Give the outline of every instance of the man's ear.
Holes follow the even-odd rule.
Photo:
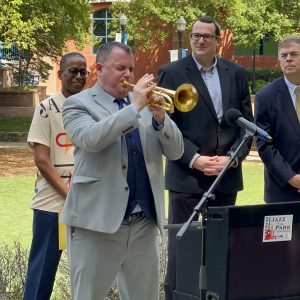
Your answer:
[[[102,77],[103,69],[104,65],[103,64],[98,62],[98,64],[97,62],[95,66],[96,74],[97,76]]]
[[[62,71],[59,70],[57,73],[59,79],[61,80],[62,78],[61,79],[62,75]]]
[[[98,62],[97,64],[96,62],[96,67],[95,67],[97,74],[102,73],[103,66],[104,65]]]

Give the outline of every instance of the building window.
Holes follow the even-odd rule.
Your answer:
[[[277,56],[278,47],[278,43],[274,41],[275,40],[271,37],[266,37],[262,39],[261,39],[257,46],[256,51],[256,55],[265,56]],[[238,56],[252,56],[253,54],[253,49],[252,49],[245,47],[236,46],[235,49],[235,54]]]
[[[110,41],[114,40],[114,37],[110,36],[110,32],[109,25],[112,19],[109,9],[105,8],[105,9],[98,10],[93,13],[93,37],[101,40],[99,44],[98,42],[97,45],[93,46],[93,53],[95,54],[99,45],[107,42]]]

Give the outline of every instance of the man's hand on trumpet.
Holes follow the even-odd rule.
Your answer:
[[[136,84],[133,89],[133,96],[132,103],[136,108],[139,112],[148,104],[149,100],[148,99],[148,95],[152,93],[150,92],[157,86],[155,85],[157,84],[153,83],[154,77],[152,74],[145,74]]]
[[[148,96],[149,102],[150,102],[148,108],[149,110],[152,114],[154,118],[157,123],[157,125],[160,125],[164,123],[165,115],[165,110],[161,107],[162,103],[164,103],[164,97],[160,95],[156,94],[152,94]]]
[[[136,108],[140,112],[147,104],[149,109],[158,125],[163,124],[165,117],[165,111],[160,104],[164,103],[164,97],[160,95],[152,93],[157,84],[153,83],[154,77],[152,74],[145,74],[135,85],[133,89],[133,96],[132,103]]]

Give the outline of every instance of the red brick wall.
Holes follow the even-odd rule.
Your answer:
[[[135,48],[135,82],[144,74],[149,73],[156,75],[160,66],[170,61],[170,57],[169,50],[178,48],[178,37],[175,28],[170,28],[170,38],[163,44],[156,44],[154,41],[152,50],[145,52]],[[242,65],[248,68],[252,68],[252,56],[236,56],[234,53],[234,47],[232,43],[232,33],[229,31],[224,31],[222,36],[221,43],[219,46],[219,54],[223,57],[233,60]],[[88,45],[80,52],[87,58],[88,68],[91,73],[87,81],[87,87],[91,86],[96,82],[95,65],[95,56],[92,52],[92,46]],[[256,56],[256,67],[267,68],[271,68],[278,67],[277,57],[273,56]],[[57,63],[52,74],[49,79],[57,81],[53,90],[49,90],[46,92],[50,93],[58,91],[61,89],[61,85],[60,81],[55,74],[58,69]],[[103,3],[96,3],[92,4],[92,11],[105,8],[111,5],[108,1]],[[184,48],[189,49],[188,33],[186,33],[184,39]],[[71,42],[68,46],[70,51],[76,51],[74,46]]]

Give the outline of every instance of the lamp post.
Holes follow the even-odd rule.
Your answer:
[[[126,45],[127,43],[127,39],[125,39],[126,29],[127,24],[128,22],[128,18],[123,14],[122,14],[119,19],[120,24],[121,28],[121,42],[125,43]]]
[[[179,58],[182,58],[183,40],[183,36],[186,26],[186,22],[182,15],[176,22],[177,28],[178,37],[179,43]]]

